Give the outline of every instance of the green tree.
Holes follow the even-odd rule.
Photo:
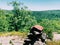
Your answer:
[[[13,11],[12,11],[14,16],[13,17],[12,23],[15,31],[18,31],[20,29],[21,30],[30,28],[32,25],[37,24],[37,21],[34,19],[36,18],[31,16],[31,11],[27,10],[27,7],[22,5],[22,6],[21,8],[21,3],[17,2],[18,1],[14,1],[11,3],[13,7]]]
[[[0,10],[0,32],[5,32],[6,31],[7,33],[9,25],[9,24],[7,20],[6,21],[7,17],[6,18],[5,14],[4,10]]]
[[[40,21],[40,26],[41,24],[44,28],[44,30],[43,31],[47,34],[49,38],[52,38],[53,37],[53,33],[52,35],[54,28],[54,26],[51,20],[47,19],[42,19],[41,23]]]

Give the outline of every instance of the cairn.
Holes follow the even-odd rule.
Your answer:
[[[33,26],[30,30],[30,33],[28,34],[26,39],[24,40],[24,44],[22,45],[46,45],[45,41],[46,35],[41,31],[43,31],[43,27],[38,25]]]

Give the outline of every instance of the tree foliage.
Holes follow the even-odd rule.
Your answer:
[[[12,4],[13,8],[12,12],[13,12],[13,20],[12,20],[12,23],[15,31],[18,31],[19,29],[22,29],[23,30],[24,28],[27,28],[27,29],[38,22],[37,22],[34,17],[31,17],[31,12],[29,10],[26,10],[26,7],[25,7],[22,5],[23,7],[20,6],[21,4],[19,2],[13,1],[11,4]],[[28,27],[28,28],[27,27]]]

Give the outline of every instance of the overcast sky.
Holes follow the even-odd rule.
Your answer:
[[[21,2],[25,4],[23,5],[25,5],[31,10],[39,11],[46,10],[60,10],[60,0],[16,0]],[[12,1],[14,0],[0,0],[0,8],[3,9],[11,10],[12,8],[12,6],[8,6],[7,4]]]

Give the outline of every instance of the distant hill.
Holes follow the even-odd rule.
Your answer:
[[[49,10],[47,11],[32,11],[32,16],[35,16],[37,20],[44,19],[51,19],[49,20],[54,19],[60,18],[60,10]]]
[[[60,17],[60,10],[49,10],[45,11],[32,11],[32,16],[35,16],[36,17],[36,21],[37,19],[38,21],[42,19],[47,19],[51,20],[52,18],[52,20],[59,19]],[[13,10],[2,10],[6,12],[4,13],[10,13],[11,15],[12,11]]]

